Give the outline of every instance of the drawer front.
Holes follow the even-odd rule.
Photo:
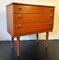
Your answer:
[[[20,24],[14,24],[14,33],[17,34],[25,33],[38,31],[41,32],[46,31],[44,32],[52,30],[52,26],[53,26],[52,22],[48,22],[46,23],[32,23]]]
[[[46,7],[40,6],[41,7],[37,6],[32,6],[20,5],[13,5],[13,9],[14,13],[51,13],[52,12],[53,13],[54,8],[50,7]]]
[[[53,19],[52,20],[53,14],[14,14],[14,23],[27,23],[40,22],[51,22]]]

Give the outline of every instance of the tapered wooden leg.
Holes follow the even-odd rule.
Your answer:
[[[38,33],[37,35],[37,43],[38,41]]]
[[[17,37],[17,56],[20,56],[20,39],[21,38]]]
[[[14,37],[12,37],[12,48],[14,48]]]
[[[46,47],[48,47],[48,38],[49,32],[46,32]]]

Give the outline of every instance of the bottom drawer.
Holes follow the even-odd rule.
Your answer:
[[[28,23],[24,24],[26,23],[19,25],[21,24],[18,24],[14,25],[14,34],[24,34],[22,33],[26,34],[24,33],[30,33],[31,31],[31,33],[39,31],[37,32],[43,32],[52,30],[52,23],[50,22],[51,23],[48,22],[46,23]]]

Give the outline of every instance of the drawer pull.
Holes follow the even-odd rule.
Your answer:
[[[18,25],[17,28],[21,28],[22,26],[23,25]]]
[[[19,16],[16,18],[21,19],[23,17],[20,16],[19,18]]]
[[[53,17],[52,13],[50,16],[51,17]]]
[[[21,11],[22,9],[23,8],[18,8],[17,10]]]
[[[50,25],[52,25],[52,22],[50,22]]]
[[[53,10],[50,10],[51,13],[53,13]]]

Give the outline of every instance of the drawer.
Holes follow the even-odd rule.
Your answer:
[[[49,13],[53,12],[54,8],[52,7],[39,6],[32,6],[20,5],[13,5],[13,12],[16,13]]]
[[[27,23],[40,22],[51,22],[52,20],[53,14],[14,14],[14,23]]]
[[[48,31],[52,30],[52,26],[53,26],[52,22],[47,23],[49,22],[45,23],[32,23],[20,24],[14,24],[14,33],[18,34],[21,33],[27,33],[31,31],[32,32],[37,31],[41,32],[39,31]]]

